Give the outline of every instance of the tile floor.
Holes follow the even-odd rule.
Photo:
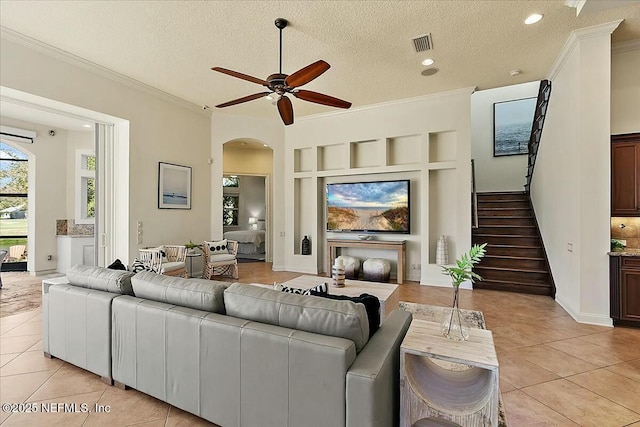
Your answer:
[[[500,364],[501,389],[509,426],[629,426],[640,427],[640,329],[601,327],[576,323],[552,298],[478,290],[461,292],[461,307],[484,311],[487,327],[493,331]],[[105,384],[95,375],[56,359],[43,358],[40,336],[40,310],[36,309],[0,318],[0,402],[38,402],[87,404],[93,409],[95,404],[110,406],[110,413],[63,412],[44,414],[24,414],[0,412],[1,426],[130,426],[185,426],[214,425],[134,390],[123,391]],[[400,300],[438,305],[449,305],[451,298],[451,289],[430,287],[410,283],[400,286]],[[270,283],[298,277],[299,273],[271,272],[268,262],[240,265],[240,281]],[[15,286],[37,283],[37,279],[27,277],[11,282]],[[9,304],[0,290],[0,311]]]

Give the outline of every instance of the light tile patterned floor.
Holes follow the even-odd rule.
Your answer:
[[[488,328],[493,331],[500,364],[501,389],[509,426],[585,426],[640,427],[640,329],[601,327],[576,323],[552,298],[480,290],[461,292],[461,307],[483,311]],[[0,412],[1,426],[129,426],[195,426],[212,424],[134,390],[123,391],[106,385],[95,375],[56,359],[43,358],[40,337],[40,309],[0,318],[0,402],[46,402],[111,405],[109,414],[101,413],[11,414]],[[449,305],[452,289],[430,287],[409,283],[400,287],[400,300],[435,305]],[[268,263],[252,263],[240,265],[240,280],[247,283],[256,282],[266,283],[281,282],[297,277],[298,273],[272,272]],[[21,279],[5,279],[8,273],[3,273],[3,280],[15,286],[36,286],[39,280],[28,276]],[[8,305],[0,290],[0,311]]]

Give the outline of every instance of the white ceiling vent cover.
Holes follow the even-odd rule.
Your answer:
[[[415,37],[412,40],[416,53],[427,51],[433,49],[433,45],[431,33]]]

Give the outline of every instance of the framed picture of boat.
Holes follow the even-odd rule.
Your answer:
[[[530,138],[535,110],[536,102],[536,98],[527,98],[510,101],[494,103],[494,157],[527,154],[528,152],[528,143]]]
[[[191,167],[183,166],[169,163],[159,162],[158,185],[158,209],[191,209]]]

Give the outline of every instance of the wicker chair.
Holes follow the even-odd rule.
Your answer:
[[[6,261],[10,261],[17,262],[21,261],[25,253],[26,249],[26,245],[15,245],[9,247],[9,253]]]
[[[186,266],[186,258],[187,250],[184,245],[165,245],[154,248],[139,249],[140,260],[153,271],[163,275],[183,277],[188,277]]]
[[[203,246],[204,258],[204,263],[203,278],[210,280],[213,276],[228,276],[238,280],[238,269],[236,256],[238,248],[238,241],[227,240],[227,247],[228,253],[218,254],[212,254],[208,242],[205,242]]]

